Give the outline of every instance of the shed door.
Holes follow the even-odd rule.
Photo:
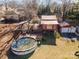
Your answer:
[[[52,25],[47,25],[47,29],[52,29]]]

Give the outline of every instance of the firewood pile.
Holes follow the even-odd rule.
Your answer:
[[[0,36],[5,33],[10,32],[8,31],[15,30],[17,27],[17,25],[13,24],[14,25],[10,24],[0,24]]]
[[[2,58],[5,54],[6,56],[7,51],[9,50],[10,46],[11,45],[13,41],[12,36],[13,38],[13,33],[9,33],[7,34],[6,34],[0,38],[0,58]]]
[[[17,27],[14,23],[14,25],[12,24],[0,24],[0,59],[7,59],[7,58],[6,54],[10,47],[14,39],[13,40],[14,33],[12,31],[18,28]]]

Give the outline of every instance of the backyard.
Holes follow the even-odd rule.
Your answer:
[[[0,59],[79,59],[79,0],[0,0]]]
[[[79,46],[79,42],[69,42],[59,39],[57,39],[56,42],[57,45],[56,46],[50,45],[42,45],[39,47],[37,49],[34,53],[29,59],[79,59],[73,54],[77,51],[79,51],[78,44]]]
[[[53,33],[50,33],[50,34],[45,34],[45,36],[42,36],[47,38],[44,38],[44,40],[42,40],[41,45],[37,47],[37,49],[32,54],[27,55],[27,56],[25,55],[25,56],[17,56],[13,54],[11,51],[9,55],[9,59],[18,59],[19,58],[19,59],[79,59],[77,56],[74,55],[76,51],[79,51],[78,45],[79,46],[79,42],[78,41],[73,42],[69,40],[68,42],[67,40],[64,40],[64,38],[63,37],[57,37],[55,40]],[[52,43],[55,43],[55,44],[52,44]],[[48,36],[46,37],[46,35]],[[54,39],[54,42],[53,42]]]

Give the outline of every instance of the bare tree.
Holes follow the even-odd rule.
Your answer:
[[[39,10],[38,14],[41,15],[45,14],[46,15],[52,14],[51,13],[50,7],[51,3],[51,0],[45,0],[44,2],[43,0],[39,6]]]
[[[4,0],[4,4],[7,12],[8,6],[8,4],[9,0]]]
[[[17,2],[15,0],[11,0],[8,2],[8,6],[12,8],[16,8],[17,6]]]
[[[52,4],[51,2],[50,9],[53,14],[58,6],[56,2],[53,2]]]
[[[25,15],[27,18],[31,18],[32,16],[37,15],[38,9],[37,5],[37,1],[35,0],[23,0],[23,6],[25,14]]]
[[[29,21],[28,22],[28,26],[27,24],[28,30],[29,30],[30,29],[30,25],[29,24],[31,20],[34,16],[37,16],[38,9],[37,5],[38,7],[37,2],[37,0],[25,0],[21,1],[23,2],[22,6],[24,10],[25,20]],[[29,32],[29,31],[28,31],[28,32]]]
[[[62,8],[61,13],[62,11],[62,16],[63,20],[65,20],[65,16],[66,14],[70,9],[72,0],[61,0],[62,4],[62,6],[61,10]]]

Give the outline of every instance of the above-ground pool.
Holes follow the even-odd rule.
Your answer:
[[[37,40],[36,42],[33,38],[27,37],[23,37],[19,39],[15,41],[14,41],[11,47],[12,52],[17,55],[24,55],[28,54],[32,52],[36,49],[37,45]]]

